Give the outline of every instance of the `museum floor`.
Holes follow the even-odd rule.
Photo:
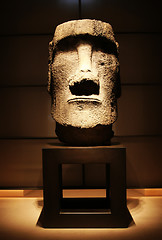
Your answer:
[[[34,191],[27,191],[19,190],[16,195],[9,191],[4,194],[5,191],[0,191],[0,239],[3,240],[25,240],[29,239],[36,240],[34,239],[45,240],[51,239],[59,240],[63,239],[70,240],[74,239],[76,240],[85,239],[102,240],[106,239],[111,240],[111,239],[116,240],[116,239],[125,240],[129,239],[134,240],[158,240],[162,239],[162,195],[154,194],[153,195],[146,191],[146,195],[143,190],[128,190],[127,197],[127,204],[130,212],[133,218],[135,223],[127,228],[121,229],[51,229],[44,229],[36,225],[39,216],[42,208],[43,203],[42,192],[41,190]]]

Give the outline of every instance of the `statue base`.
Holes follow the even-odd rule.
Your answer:
[[[126,149],[117,144],[116,146],[88,147],[78,147],[56,146],[47,149],[43,149],[43,164],[44,206],[37,224],[45,228],[107,228],[128,227],[132,220],[132,218],[126,206]],[[75,198],[69,197],[64,197],[63,191],[66,189],[91,189],[97,188],[105,190],[105,196],[99,197],[80,197]],[[105,173],[105,178],[100,177],[104,180],[97,185],[96,178],[92,181],[87,180],[85,169],[93,169],[93,166],[103,170],[103,177]],[[65,181],[64,173],[68,173],[66,166],[72,166],[72,169],[80,169],[78,173],[74,171],[70,172],[71,181],[67,183],[70,180]],[[88,174],[88,179],[93,178],[93,174]],[[72,182],[72,180],[79,179],[78,176],[83,179]],[[73,177],[73,172],[75,176]]]

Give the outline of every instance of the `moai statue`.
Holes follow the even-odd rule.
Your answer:
[[[53,39],[49,44],[49,55],[48,90],[51,96],[52,102],[52,116],[56,121],[56,133],[58,137],[62,142],[73,145],[95,145],[110,144],[110,140],[113,136],[112,125],[117,119],[117,100],[120,96],[120,80],[119,69],[118,48],[118,44],[115,40],[113,31],[110,24],[96,20],[85,19],[66,22],[57,26]]]

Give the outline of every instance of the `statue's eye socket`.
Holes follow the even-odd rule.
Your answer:
[[[65,52],[68,51],[72,51],[76,49],[76,39],[74,38],[66,38],[62,40],[58,43],[57,48],[57,50]]]
[[[107,40],[101,39],[95,39],[94,44],[94,49],[95,51],[99,51],[109,54],[117,55],[117,51],[116,44],[113,42]]]

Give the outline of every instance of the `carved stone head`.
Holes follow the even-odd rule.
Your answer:
[[[113,136],[112,125],[117,120],[117,99],[120,95],[119,59],[118,58],[118,44],[115,40],[113,31],[110,24],[96,20],[85,19],[66,22],[57,26],[53,39],[49,44],[49,55],[48,90],[52,99],[52,115],[56,122],[56,133],[61,141],[76,145],[91,145],[102,144]]]

